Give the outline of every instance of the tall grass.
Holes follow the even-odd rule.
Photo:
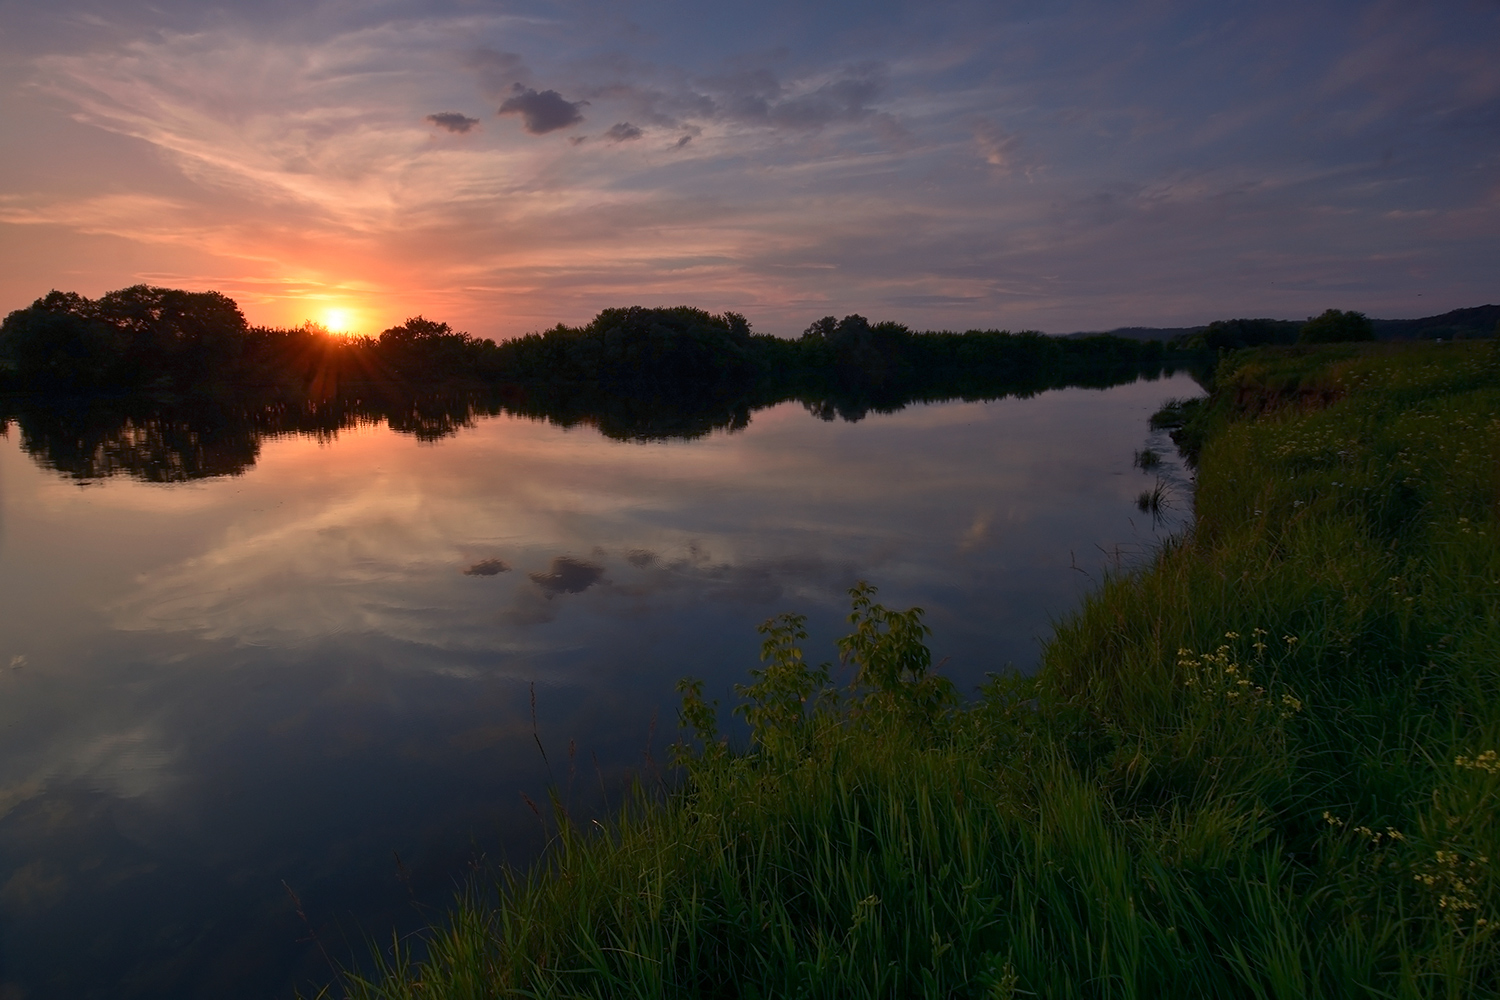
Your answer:
[[[1202,441],[1194,529],[1142,572],[1112,578],[1058,629],[1035,678],[997,677],[967,706],[928,671],[921,611],[891,612],[858,587],[843,652],[860,667],[857,687],[839,692],[802,660],[800,619],[789,614],[766,624],[765,664],[740,691],[754,740],[743,752],[725,747],[699,685],[684,683],[683,787],[662,800],[643,796],[606,826],[575,828],[560,811],[557,840],[541,865],[469,895],[418,943],[381,952],[378,976],[341,983],[351,997],[1464,997],[1500,991],[1497,866],[1500,858],[1500,357],[1485,344],[1249,352],[1226,361],[1211,400],[1177,415]]]

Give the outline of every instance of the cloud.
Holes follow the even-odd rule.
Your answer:
[[[505,100],[497,111],[499,115],[518,114],[522,116],[524,129],[530,134],[541,135],[572,126],[584,120],[580,110],[588,101],[569,102],[555,90],[535,91],[517,82],[513,87],[513,95]]]
[[[590,563],[579,561],[567,556],[558,556],[552,560],[550,572],[528,574],[530,579],[549,597],[564,593],[581,593],[599,581],[603,574],[603,567]]]
[[[701,83],[715,97],[713,117],[734,122],[805,131],[816,130],[833,123],[859,121],[878,114],[870,103],[883,91],[885,74],[882,66],[871,64],[851,69],[832,79],[785,84],[770,71],[763,69],[727,76],[708,78]]]
[[[494,576],[508,571],[512,568],[501,559],[491,558],[476,563],[463,570],[464,575],[477,576]]]
[[[988,544],[991,540],[993,513],[987,510],[981,510],[976,513],[972,523],[959,542],[958,549],[961,553],[968,553],[976,550]]]
[[[752,558],[738,562],[716,561],[697,542],[690,542],[686,556],[668,560],[649,550],[638,549],[627,552],[626,559],[640,573],[628,574],[623,581],[612,581],[611,591],[623,599],[659,597],[669,594],[696,595],[699,599],[711,593],[713,600],[764,605],[782,599],[787,592],[837,594],[848,580],[858,576],[858,570],[849,562],[828,560],[816,554],[802,554],[768,558]]]
[[[1127,322],[1179,325],[1241,310],[1296,317],[1323,310],[1329,283],[1347,288],[1346,307],[1407,316],[1485,300],[1500,201],[1493,126],[1500,73],[1484,44],[1493,16],[1379,9],[1367,17],[1287,5],[1254,15],[1168,7],[1133,8],[1101,32],[1096,8],[1064,4],[1032,25],[960,4],[935,19],[793,30],[776,17],[727,39],[709,23],[662,14],[624,42],[618,23],[557,10],[546,18],[509,15],[467,2],[420,19],[372,14],[255,32],[216,21],[37,48],[3,37],[35,89],[4,121],[15,135],[55,116],[58,134],[0,172],[0,223],[29,225],[27,260],[0,278],[12,308],[68,275],[82,288],[120,287],[149,275],[236,294],[256,322],[299,324],[317,290],[358,286],[391,323],[422,311],[489,336],[511,336],[643,297],[745,311],[764,329],[793,335],[819,314],[857,312],[916,325],[1100,329]],[[457,114],[482,94],[489,114],[505,103],[523,127],[473,129],[439,142],[428,113]],[[551,127],[593,136],[556,170],[557,143],[533,141]],[[643,138],[623,153],[605,123],[639,127]],[[124,266],[114,239],[128,240],[141,264]],[[1024,173],[1029,185],[995,184]]]
[[[634,120],[665,128],[677,128],[689,121],[711,121],[719,111],[718,104],[708,94],[700,93],[683,83],[679,83],[669,90],[654,86],[642,86],[631,82],[617,81],[604,86],[596,86],[585,91],[586,97],[619,107]]]
[[[457,134],[466,134],[479,124],[479,120],[456,112],[442,112],[426,115],[425,120],[449,132]]]
[[[1008,132],[992,121],[980,121],[974,128],[975,139],[986,162],[1005,173],[1009,173],[1015,167],[1020,141],[1020,137]]]
[[[827,124],[839,121],[856,121],[872,113],[869,103],[879,92],[879,83],[875,79],[852,77],[831,82],[810,93],[797,96],[773,105],[769,110],[768,119],[777,126],[805,129],[819,128]]]
[[[765,68],[704,77],[695,81],[681,80],[666,88],[618,81],[584,90],[588,98],[620,108],[634,120],[665,128],[685,128],[697,134],[705,124],[722,123],[811,133],[833,123],[868,121],[885,135],[909,139],[903,125],[891,114],[878,111],[874,103],[887,89],[885,65],[871,62],[834,72],[784,78]]]
[[[621,122],[614,125],[605,132],[603,137],[607,140],[616,143],[638,139],[644,134],[642,129],[628,122]]]

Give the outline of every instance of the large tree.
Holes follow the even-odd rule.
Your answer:
[[[186,386],[226,373],[238,363],[245,344],[246,322],[235,301],[217,292],[193,292],[139,285],[107,293],[97,300],[54,290],[25,309],[14,311],[0,325],[0,356],[11,362],[22,385],[33,388],[73,390],[157,385]]]

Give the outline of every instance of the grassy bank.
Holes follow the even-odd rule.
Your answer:
[[[355,997],[632,996],[1461,997],[1497,992],[1500,757],[1500,354],[1484,343],[1396,348],[1380,345],[1236,354],[1222,369],[1211,400],[1182,410],[1184,439],[1200,448],[1196,528],[1141,572],[1112,579],[1059,627],[1035,679],[1000,678],[962,708],[927,668],[920,612],[889,612],[859,589],[842,652],[860,668],[861,687],[837,692],[802,657],[794,615],[767,623],[765,662],[741,691],[755,746],[733,754],[716,739],[713,710],[685,687],[685,790],[627,813],[606,829],[563,828],[544,865],[491,893],[481,892],[428,935],[424,962],[387,952],[383,977],[339,985]]]

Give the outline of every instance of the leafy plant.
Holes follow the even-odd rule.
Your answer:
[[[924,641],[931,631],[923,622],[924,609],[914,607],[903,612],[890,610],[873,601],[878,589],[862,581],[850,590],[852,610],[848,620],[855,626],[853,633],[839,640],[838,645],[843,660],[856,666],[855,686],[864,688],[863,701],[867,709],[893,711],[911,721],[929,725],[937,721],[943,711],[958,702],[951,680],[930,672],[931,654]]]

